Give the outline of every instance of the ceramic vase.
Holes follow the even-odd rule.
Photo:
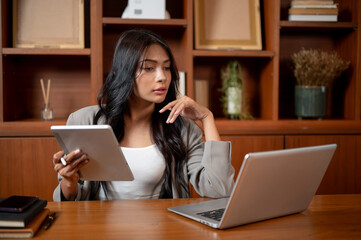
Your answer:
[[[299,119],[308,118],[315,118],[320,119],[324,118],[326,113],[327,99],[327,88],[324,86],[295,86],[295,114]]]

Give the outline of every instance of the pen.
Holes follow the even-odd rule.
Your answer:
[[[53,212],[49,214],[47,219],[46,220],[44,227],[45,231],[46,230],[50,227],[53,222],[54,222],[56,213],[54,212]]]

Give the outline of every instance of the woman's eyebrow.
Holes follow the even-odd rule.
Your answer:
[[[147,62],[152,62],[156,63],[159,61],[152,59],[145,59],[142,61]],[[162,62],[164,63],[170,62],[170,59],[167,59]]]

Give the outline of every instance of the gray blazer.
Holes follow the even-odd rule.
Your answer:
[[[198,194],[205,197],[217,198],[226,197],[230,195],[234,185],[234,169],[231,164],[231,146],[230,142],[218,141],[209,141],[205,142],[202,140],[203,134],[199,126],[193,121],[183,117],[184,123],[184,127],[182,131],[182,135],[188,154],[188,158],[184,167],[184,179],[192,184]],[[89,181],[79,181],[78,186],[78,191],[77,196],[72,200],[95,200],[99,199],[99,193],[102,189],[99,182]],[[93,119],[99,108],[98,106],[90,106],[81,109],[71,114],[68,119],[67,125],[93,125]],[[61,201],[61,191],[60,187],[61,177],[59,174],[59,184],[54,191],[53,196],[53,201]],[[190,196],[185,190],[179,196],[173,184],[173,198],[186,198]],[[174,183],[175,175],[173,169],[172,179]],[[99,119],[98,123],[106,122],[103,119]]]

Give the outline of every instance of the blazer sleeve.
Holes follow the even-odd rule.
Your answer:
[[[78,184],[78,191],[76,196],[72,199],[68,199],[68,201],[75,201],[88,200],[92,200],[90,197],[92,189],[92,185],[90,181],[79,181]],[[62,194],[61,188],[60,185],[62,178],[58,173],[58,179],[59,183],[57,187],[55,189],[53,193],[53,201],[57,202],[65,200]]]
[[[92,125],[93,123],[93,118],[97,111],[98,111],[98,107],[96,106],[91,106],[79,110],[75,112],[70,114],[67,121],[67,125]],[[78,190],[77,195],[73,198],[75,199],[68,199],[71,200],[76,200],[74,201],[83,200],[90,200],[93,189],[94,188],[92,183],[88,181],[79,181],[78,184]],[[53,193],[53,200],[56,201],[62,201],[63,199],[60,185],[62,178],[58,173],[58,179],[59,183],[57,187],[55,189]]]
[[[202,140],[203,134],[199,126],[194,122],[188,122],[185,135],[187,150],[187,168],[189,180],[198,194],[205,197],[219,198],[230,196],[234,185],[234,169],[231,163],[231,143],[226,141],[209,141],[205,142]]]

